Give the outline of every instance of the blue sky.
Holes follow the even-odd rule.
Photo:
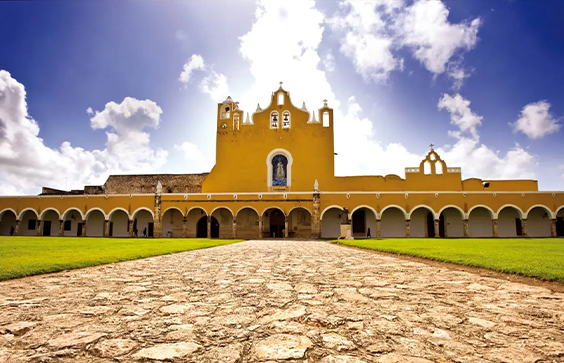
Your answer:
[[[215,115],[217,104],[230,95],[251,115],[259,101],[264,108],[281,80],[297,106],[305,101],[310,112],[321,106],[324,97],[335,110],[337,175],[396,174],[404,176],[403,167],[417,166],[432,142],[449,166],[461,166],[464,178],[504,179],[511,178],[538,179],[541,190],[564,190],[564,163],[561,126],[564,113],[564,71],[561,65],[564,53],[562,14],[564,1],[411,1],[391,0],[342,2],[298,0],[263,2],[262,1],[95,1],[5,2],[0,5],[0,109],[0,153],[0,194],[38,193],[41,186],[79,188],[86,184],[102,184],[110,173],[184,173],[209,171],[215,160]]]

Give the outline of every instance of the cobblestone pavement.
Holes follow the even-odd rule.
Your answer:
[[[390,363],[467,362],[564,362],[564,294],[537,287],[441,268],[321,242],[293,241],[250,241],[231,245],[4,282],[0,283],[0,362],[94,362],[162,360],[184,362],[302,362],[345,363],[375,362]]]

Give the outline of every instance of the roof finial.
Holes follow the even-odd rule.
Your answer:
[[[280,86],[280,89],[282,89],[282,86],[283,82],[281,82],[283,81],[279,82]]]
[[[327,99],[325,99],[323,100],[324,104],[324,108],[325,107],[329,106],[327,104],[327,101],[328,103]]]
[[[434,148],[433,150],[434,144],[432,143],[428,146],[430,146],[432,152],[434,150]]]

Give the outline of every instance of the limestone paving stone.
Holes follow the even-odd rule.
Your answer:
[[[389,363],[470,362],[479,363],[532,362],[564,362],[564,295],[547,289],[399,259],[323,242],[305,241],[246,241],[248,242],[145,259],[0,282],[0,362],[74,362],[155,361],[252,363],[256,362]]]

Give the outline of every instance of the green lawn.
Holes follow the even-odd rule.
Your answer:
[[[483,267],[502,272],[511,273],[564,283],[564,238],[558,238],[539,239],[531,238],[505,239],[501,238],[489,239],[455,239],[405,238],[400,239],[380,239],[340,240],[336,242],[346,245],[420,257],[471,266]]]
[[[239,240],[201,239],[175,239],[169,238],[163,239],[141,238],[99,238],[77,237],[0,237],[0,281],[14,278],[98,265],[136,259],[159,255],[223,245],[241,241]]]

